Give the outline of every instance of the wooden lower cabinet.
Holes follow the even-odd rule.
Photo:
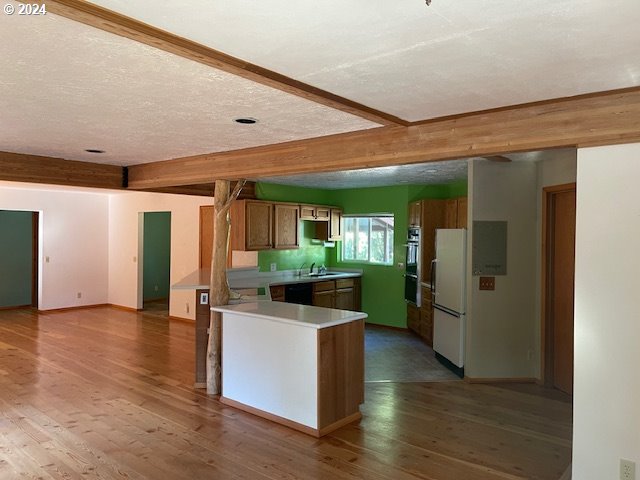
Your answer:
[[[278,285],[276,286],[271,286],[270,288],[270,292],[271,300],[274,301],[285,302],[285,289],[284,285]]]
[[[360,278],[349,278],[347,279],[341,279],[334,281],[327,281],[317,282],[313,284],[313,305],[328,308],[332,308],[344,310],[356,311],[360,310]]]
[[[407,304],[407,322],[408,328],[415,332],[415,333],[420,334],[420,309],[416,306],[411,304]]]
[[[431,298],[431,289],[423,286],[421,294],[422,295],[421,306],[419,307],[409,304],[407,304],[407,324],[408,328],[421,337],[429,346],[433,347],[433,308]]]

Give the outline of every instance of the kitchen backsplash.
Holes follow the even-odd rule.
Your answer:
[[[313,222],[307,221],[303,221],[301,227],[301,234],[300,248],[288,250],[272,250],[260,251],[258,254],[258,265],[261,272],[269,272],[271,263],[276,263],[278,271],[285,270],[298,269],[302,264],[306,262],[305,268],[309,268],[312,263],[316,263],[317,267],[327,263],[327,248],[321,245],[317,245],[310,243],[316,230]]]

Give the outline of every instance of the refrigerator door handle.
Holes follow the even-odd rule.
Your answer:
[[[437,261],[437,259],[433,259],[431,262],[430,275],[430,281],[432,293],[432,299],[434,299],[436,294],[435,273]]]
[[[443,312],[458,318],[460,318],[462,314],[459,312],[454,311],[450,309],[434,303],[433,305],[434,309],[436,309]]]

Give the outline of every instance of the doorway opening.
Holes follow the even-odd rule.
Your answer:
[[[0,210],[0,273],[0,309],[38,307],[39,290],[38,286],[39,282],[39,212],[24,211]]]
[[[171,212],[143,212],[140,217],[140,236],[139,245],[141,249],[139,257],[139,277],[141,281],[139,285],[138,308],[147,312],[169,317],[170,284],[171,238]]]
[[[542,290],[542,373],[545,386],[552,387],[571,395],[573,391],[574,354],[573,350],[574,328],[574,293],[575,259],[576,183],[543,188],[543,207]]]

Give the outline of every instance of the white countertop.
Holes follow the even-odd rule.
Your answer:
[[[214,307],[210,309],[217,312],[239,314],[254,317],[310,328],[320,329],[352,322],[351,321],[368,318],[366,313],[287,303],[281,302],[256,302]]]
[[[273,285],[282,285],[300,283],[307,283],[357,277],[363,276],[361,270],[342,271],[334,270],[330,270],[331,275],[315,276],[306,275],[298,276],[295,271],[263,272],[258,272],[256,267],[249,269],[234,269],[228,270],[227,274],[229,285],[232,290],[263,288],[267,289]],[[185,289],[209,289],[210,275],[210,269],[200,269],[193,272],[172,286],[171,288],[176,290]]]

